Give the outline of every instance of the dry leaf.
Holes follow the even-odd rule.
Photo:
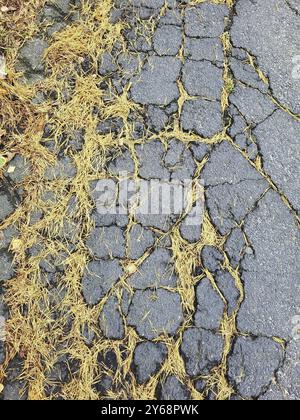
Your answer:
[[[11,174],[12,172],[13,174],[16,168],[15,166],[9,166],[7,170],[7,173]]]
[[[15,11],[18,9],[15,7],[11,6],[7,7],[9,6],[2,6],[0,10],[1,10],[1,12],[5,13],[13,11]]]

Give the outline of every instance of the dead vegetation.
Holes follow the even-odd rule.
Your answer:
[[[133,127],[129,120],[130,111],[141,111],[140,107],[130,101],[128,95],[130,86],[126,86],[122,95],[115,95],[112,89],[109,95],[100,88],[105,79],[96,73],[84,76],[79,74],[78,67],[84,58],[89,57],[92,67],[96,69],[99,57],[104,51],[111,51],[117,42],[122,51],[127,52],[122,32],[127,22],[110,23],[109,17],[113,4],[112,0],[84,0],[80,20],[71,24],[64,30],[56,34],[45,56],[48,77],[32,86],[23,86],[14,68],[19,48],[39,30],[35,18],[45,1],[29,0],[8,2],[15,10],[1,11],[0,46],[7,60],[8,77],[0,81],[1,133],[1,154],[8,157],[18,153],[24,155],[30,163],[32,170],[23,187],[27,196],[16,212],[0,228],[15,224],[19,230],[19,236],[12,244],[17,270],[16,277],[7,285],[6,300],[10,313],[8,328],[7,358],[0,370],[0,384],[4,383],[9,362],[19,353],[24,363],[22,378],[28,386],[28,398],[33,400],[54,399],[58,396],[44,391],[54,383],[48,376],[59,359],[66,359],[72,373],[70,381],[62,385],[58,394],[66,399],[94,399],[104,398],[96,390],[95,386],[104,373],[111,375],[116,389],[107,395],[112,399],[153,399],[159,382],[171,374],[176,375],[190,390],[194,399],[205,398],[194,387],[193,382],[186,373],[183,359],[180,354],[183,332],[192,325],[192,319],[195,309],[195,286],[203,278],[194,275],[202,248],[206,245],[214,245],[222,251],[225,239],[218,234],[206,213],[203,225],[201,242],[193,246],[183,240],[176,226],[171,233],[173,254],[179,281],[177,290],[180,295],[185,313],[185,321],[175,338],[161,336],[158,341],[165,343],[168,349],[168,357],[158,373],[146,385],[138,385],[131,369],[134,349],[141,340],[133,329],[127,326],[124,340],[116,341],[104,339],[98,326],[98,319],[105,300],[92,309],[86,305],[81,293],[81,278],[90,257],[84,243],[92,228],[91,213],[90,182],[105,177],[104,169],[108,151],[114,151],[122,145],[129,147],[138,166],[134,152],[134,143],[144,143],[144,138],[133,141]],[[75,154],[66,149],[65,153],[76,163],[77,174],[73,180],[44,180],[44,170],[56,162],[56,155],[43,146],[43,134],[46,123],[54,127],[53,142],[58,145],[62,136],[72,136],[73,130],[85,130],[85,142],[83,150]],[[222,363],[207,380],[217,399],[228,399],[233,392],[226,380],[227,359],[233,339],[237,333],[235,324],[236,312],[231,319],[224,318],[221,332],[226,344]],[[65,270],[60,276],[58,290],[59,298],[55,298],[41,271],[40,261],[49,256],[58,255],[61,250],[67,255],[64,260]],[[217,143],[225,139],[227,126],[213,138],[207,140],[181,130],[179,116],[173,125],[157,136],[165,144],[174,137],[187,143],[196,142]],[[97,134],[99,119],[105,120],[111,117],[121,117],[125,127],[118,136]],[[60,230],[66,221],[74,222],[80,226],[75,246],[70,252],[69,242],[60,238]],[[118,364],[117,373],[112,372],[99,362],[99,355],[111,350],[115,352]],[[223,112],[228,105],[228,97],[233,84],[226,66],[224,72]],[[50,92],[55,101],[48,99],[41,105],[33,105],[32,100],[39,91]],[[88,346],[81,335],[83,326],[88,326],[96,335],[93,345]],[[226,258],[226,267],[234,277],[243,299],[243,291],[238,269],[234,271]],[[121,302],[122,290],[129,287],[124,276],[111,292],[116,294]],[[43,192],[48,190],[56,194],[56,203],[50,205],[42,200]],[[44,217],[34,225],[29,223],[30,217],[35,211],[42,211]],[[78,201],[72,217],[67,213],[68,203],[73,196]],[[37,255],[29,257],[28,250],[36,244],[43,244],[42,249]],[[230,41],[226,32],[222,37],[225,53],[230,47]],[[182,85],[178,110],[187,98]],[[62,94],[69,91],[71,99],[66,101]],[[215,3],[233,4],[233,0],[219,1]],[[199,179],[206,159],[200,167],[197,175]],[[212,274],[206,273],[213,281]],[[195,5],[203,2],[195,0]],[[97,162],[97,171],[93,162]]]

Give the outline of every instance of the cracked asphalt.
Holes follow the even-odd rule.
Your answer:
[[[298,400],[300,396],[300,261],[299,257],[300,165],[300,79],[295,72],[300,51],[300,7],[296,0],[181,1],[177,0],[106,0],[91,2],[84,8],[79,0],[55,0],[42,3],[34,18],[36,27],[31,36],[20,45],[14,63],[20,86],[30,86],[25,98],[34,116],[25,128],[10,127],[12,155],[0,172],[0,316],[4,326],[0,338],[0,400],[34,399]],[[193,206],[200,202],[203,212],[198,224],[189,225],[189,216],[181,208],[178,214],[144,214],[131,205],[129,212],[99,213],[99,183],[105,179],[131,186],[135,195],[136,182],[157,180],[181,184],[188,180],[200,183],[204,188],[203,196],[193,195]]]

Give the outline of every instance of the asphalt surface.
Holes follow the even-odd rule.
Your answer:
[[[93,329],[83,327],[82,340],[88,352],[98,355],[99,372],[90,382],[98,398],[142,398],[147,396],[164,400],[223,399],[298,400],[300,396],[300,261],[299,256],[300,164],[300,106],[299,41],[300,7],[297,0],[234,1],[232,6],[212,2],[183,1],[165,0],[116,0],[110,18],[114,25],[121,21],[127,24],[122,33],[127,49],[115,48],[100,55],[97,72],[104,84],[100,88],[105,92],[106,87],[120,98],[126,89],[128,99],[137,106],[125,118],[115,114],[98,121],[97,136],[115,136],[120,145],[107,150],[104,166],[90,171],[89,191],[91,224],[89,230],[82,236],[82,222],[75,211],[79,201],[75,192],[68,203],[63,231],[55,236],[59,255],[42,254],[43,239],[32,245],[25,258],[37,257],[41,276],[40,287],[61,301],[60,277],[70,270],[61,244],[73,244],[68,249],[71,254],[76,253],[79,240],[88,257],[77,284],[84,305],[98,318]],[[143,199],[156,200],[159,189],[145,196],[120,214],[123,203],[118,203],[117,210],[101,213],[103,178],[129,186],[134,200],[142,181],[148,186],[152,180],[179,186],[190,180],[204,188],[203,196],[194,196],[193,209],[166,212],[162,214],[138,209]],[[0,226],[0,316],[10,320],[10,307],[4,304],[7,282],[14,282],[18,267],[8,246],[19,235],[17,226],[4,224],[24,200],[20,185],[31,170],[28,163],[18,154],[10,164],[15,170],[5,170],[1,189]],[[47,77],[43,57],[54,35],[76,20],[76,16],[66,19],[72,2],[60,0],[57,7],[46,7],[43,18],[51,20],[46,34],[27,41],[20,52],[18,66],[24,71],[26,82],[37,83]],[[44,145],[57,159],[55,166],[47,167],[43,177],[50,191],[42,191],[48,209],[55,208],[55,189],[59,180],[69,187],[79,174],[77,152],[84,163],[85,133],[81,131],[71,138],[67,148],[58,150],[51,142]],[[68,398],[68,386],[76,376],[85,375],[79,366],[81,361],[68,340],[69,350],[59,354],[62,340],[57,339],[57,354],[50,373],[44,373],[45,397]],[[17,376],[28,366],[20,354],[8,361],[2,399],[28,398],[38,376],[22,381]],[[43,219],[43,210],[29,215],[31,226]],[[130,126],[131,145],[119,142]],[[198,203],[201,211],[195,224],[189,222]],[[0,363],[6,359],[5,342],[0,341]],[[67,328],[61,332],[72,341]],[[30,322],[30,310],[22,316]],[[47,371],[41,355],[41,370]],[[72,313],[72,304],[65,299],[69,309]]]

